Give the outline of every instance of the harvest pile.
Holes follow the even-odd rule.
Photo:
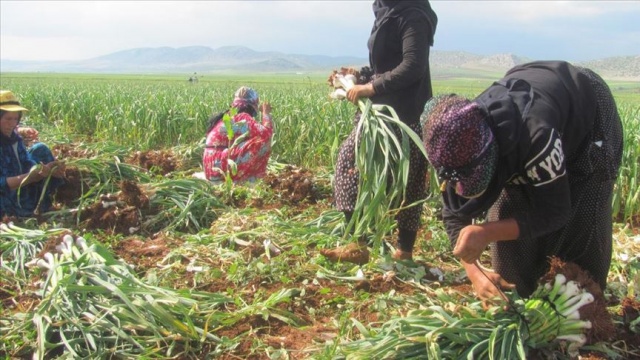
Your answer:
[[[519,298],[515,292],[511,292],[508,305],[501,303],[486,310],[482,309],[477,302],[466,305],[443,305],[431,300],[419,309],[410,311],[406,316],[388,321],[379,326],[368,329],[362,324],[357,325],[364,338],[341,345],[348,359],[401,359],[417,358],[441,359],[464,358],[497,359],[527,359],[534,354],[550,354],[561,350],[573,358],[579,356],[579,349],[587,343],[587,339],[610,340],[613,329],[613,324],[607,312],[602,292],[589,276],[575,264],[565,263],[554,257],[551,261],[551,270],[541,279],[538,289],[528,298]]]

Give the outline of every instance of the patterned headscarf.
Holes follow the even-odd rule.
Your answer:
[[[423,138],[429,161],[433,165],[442,181],[450,181],[457,194],[466,198],[472,198],[480,196],[487,188],[495,172],[497,166],[498,148],[492,132],[485,120],[486,115],[476,102],[454,95],[447,95],[433,98],[427,103],[421,118],[423,125]]]
[[[232,103],[232,107],[236,108],[240,108],[249,106],[253,108],[255,112],[258,112],[259,98],[258,93],[253,89],[245,86],[241,86],[234,94],[234,99]]]

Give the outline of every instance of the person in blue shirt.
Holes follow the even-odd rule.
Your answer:
[[[0,90],[0,220],[6,216],[29,217],[48,211],[51,206],[51,199],[54,190],[63,183],[64,171],[64,164],[56,160],[51,151],[45,144],[38,142],[27,148],[21,133],[28,137],[37,136],[35,129],[25,128],[19,134],[18,127],[22,118],[23,112],[28,111],[20,103],[12,91]]]

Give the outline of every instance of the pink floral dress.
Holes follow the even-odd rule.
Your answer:
[[[203,165],[206,177],[211,181],[224,181],[229,159],[236,163],[237,172],[231,175],[232,180],[236,182],[253,181],[266,175],[266,168],[271,152],[271,139],[273,132],[273,124],[270,115],[263,114],[262,123],[258,123],[249,113],[238,113],[232,119],[233,140],[229,142],[226,125],[222,119],[208,132],[206,140],[206,146],[203,157]]]

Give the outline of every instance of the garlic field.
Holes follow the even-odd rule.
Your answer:
[[[12,90],[30,111],[22,122],[39,130],[41,138],[66,165],[66,184],[55,194],[53,211],[31,219],[4,218],[0,227],[0,357],[8,359],[38,358],[139,359],[352,359],[417,358],[450,359],[627,359],[640,358],[640,123],[640,84],[629,82],[611,82],[626,133],[622,165],[614,196],[614,251],[608,286],[602,294],[586,285],[574,291],[575,283],[588,284],[588,279],[569,264],[555,263],[533,298],[523,299],[509,292],[507,301],[486,308],[477,300],[460,264],[452,255],[441,221],[437,179],[431,174],[429,198],[426,203],[413,261],[392,262],[388,250],[394,246],[393,228],[384,229],[387,235],[371,249],[371,260],[365,265],[329,262],[319,252],[345,243],[343,216],[332,207],[333,168],[339,145],[353,127],[354,104],[329,99],[330,88],[324,75],[203,76],[195,83],[176,76],[120,75],[2,74],[2,88]],[[208,116],[228,108],[234,91],[241,85],[252,86],[271,107],[276,130],[267,176],[253,185],[213,184],[191,176],[200,169]],[[435,79],[434,92],[474,96],[493,80],[479,79]]]

